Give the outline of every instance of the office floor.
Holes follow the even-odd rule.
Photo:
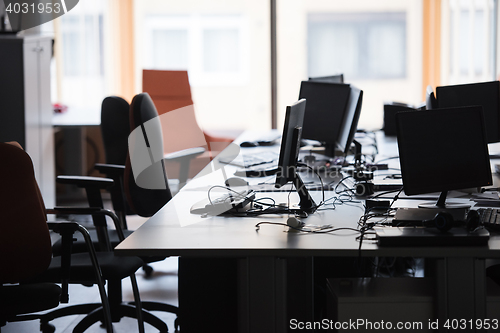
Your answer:
[[[141,299],[145,301],[159,301],[174,305],[178,305],[177,291],[177,257],[170,257],[160,262],[152,263],[154,269],[152,277],[146,279],[142,269],[138,270],[136,274],[140,291]],[[70,304],[74,304],[100,301],[97,287],[86,287],[78,285],[70,285]],[[39,332],[39,320],[25,322],[9,323],[0,329],[2,333],[28,333]],[[57,319],[51,322],[56,328],[56,333],[70,333],[83,316],[70,316]],[[137,321],[129,318],[124,318],[118,323],[113,323],[115,332],[120,333],[134,333],[138,332]],[[174,332],[174,325],[175,315],[163,312],[152,312],[168,325],[169,332]],[[123,295],[124,301],[133,301],[133,296],[129,278],[122,281],[123,289]],[[127,217],[128,225],[130,229],[135,229],[143,223],[145,219],[135,216]],[[106,331],[97,324],[95,324],[85,332],[92,333],[102,333]],[[145,332],[158,332],[151,326],[145,323]],[[85,221],[81,221],[82,224],[87,226]]]

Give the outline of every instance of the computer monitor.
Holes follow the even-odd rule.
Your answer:
[[[336,74],[336,75],[317,77],[309,77],[309,81],[323,82],[336,83],[344,83],[344,79],[343,74]]]
[[[470,106],[479,105],[483,107],[484,116],[486,127],[486,132],[488,143],[500,142],[500,81],[493,81],[491,82],[485,82],[469,84],[442,86],[436,88],[436,97],[439,108]]]
[[[339,149],[343,151],[346,155],[347,154],[354,139],[354,136],[357,130],[357,127],[361,111],[363,94],[363,91],[351,85],[350,89],[351,89],[343,120],[341,124],[340,131],[336,142]]]
[[[402,177],[405,194],[412,195],[437,192],[442,192],[437,203],[421,205],[421,207],[458,208],[458,204],[446,202],[447,191],[492,185],[492,179],[483,113],[481,106],[472,106],[430,110],[401,112],[396,114],[397,132],[397,137]]]
[[[315,212],[316,204],[310,196],[302,180],[296,171],[302,128],[306,106],[306,100],[302,99],[287,107],[286,111],[278,165],[278,170],[275,184],[276,188],[280,188],[291,180],[294,184],[300,199],[299,207],[299,211],[307,213]]]
[[[307,101],[303,126],[302,138],[307,139],[320,141],[325,147],[325,155],[334,157],[338,137],[341,128],[351,89],[349,85],[345,84],[309,81],[302,81],[300,90],[299,99],[306,99]]]

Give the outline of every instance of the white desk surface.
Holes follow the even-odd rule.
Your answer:
[[[436,258],[437,270],[435,282],[437,293],[435,300],[438,319],[443,322],[448,318],[486,318],[486,291],[485,258],[500,258],[500,236],[493,233],[487,247],[378,247],[374,241],[365,240],[359,252],[358,232],[342,231],[324,234],[286,232],[286,226],[262,225],[257,232],[255,226],[259,221],[286,222],[287,215],[265,215],[257,217],[203,217],[191,214],[189,210],[193,203],[207,197],[207,188],[212,185],[223,185],[224,179],[221,169],[194,179],[167,204],[136,231],[114,249],[117,255],[152,255],[208,257],[238,257],[248,270],[238,276],[241,286],[238,290],[243,306],[239,308],[241,319],[239,332],[288,332],[283,287],[279,279],[280,269],[279,258],[309,256],[353,257],[363,256]],[[335,226],[356,228],[358,220],[364,211],[361,201],[337,205],[335,210],[318,211],[304,220],[308,224],[331,224]],[[396,138],[382,138],[379,142],[379,160],[397,155]],[[266,192],[257,194],[257,198],[272,197],[279,203],[288,201],[288,192]],[[419,200],[399,199],[394,206],[407,207],[417,207]],[[263,179],[249,179],[251,185],[264,181],[273,182],[275,177]],[[224,168],[227,177],[231,176],[236,168],[227,164]],[[320,202],[322,192],[310,191],[316,203]],[[293,203],[298,202],[298,195],[293,191],[289,199]],[[255,153],[266,148],[245,148]],[[239,140],[248,140],[250,133],[245,133]],[[334,193],[328,192],[324,195],[328,198]],[[389,162],[399,165],[398,159]]]
[[[101,110],[99,106],[94,108],[69,108],[66,112],[54,114],[52,121],[52,126],[99,126],[101,122]]]
[[[251,256],[258,255],[287,256],[359,256],[359,243],[356,239],[359,233],[352,231],[341,231],[325,234],[314,234],[286,232],[286,227],[271,225],[262,225],[257,232],[255,225],[260,221],[286,222],[288,215],[264,215],[257,217],[208,216],[204,218],[199,215],[190,214],[189,209],[195,203],[207,197],[207,189],[213,185],[224,185],[224,176],[220,169],[193,180],[183,189],[163,208],[123,242],[115,248],[115,252],[120,255],[230,256]],[[500,237],[493,234],[487,247],[424,247],[380,248],[372,241],[364,240],[361,248],[363,256],[404,256],[427,257],[458,256],[500,258]],[[335,210],[329,209],[316,212],[303,221],[307,224],[331,224],[337,227],[345,227],[356,228],[358,220],[364,212],[362,200],[354,199],[355,202],[337,205]],[[379,144],[379,155],[378,160],[393,156],[396,149],[396,138],[383,138],[383,144]],[[263,192],[257,194],[257,198],[273,197],[277,203],[288,202],[288,192]],[[419,200],[400,200],[395,203],[395,207],[417,207]],[[274,182],[275,176],[249,179],[250,185],[262,182]],[[245,152],[257,153],[274,148],[265,147],[241,148]],[[317,204],[321,200],[321,191],[309,191]],[[225,165],[226,177],[231,177],[236,168],[230,165]],[[243,134],[238,141],[244,141],[254,136],[256,132]],[[293,204],[298,202],[298,195],[293,191],[290,200]],[[217,189],[210,194],[214,197],[224,194]],[[324,193],[327,199],[335,194],[330,190]]]

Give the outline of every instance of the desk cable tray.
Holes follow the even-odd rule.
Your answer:
[[[208,198],[196,203],[191,207],[190,212],[193,214],[202,214],[217,215],[226,214],[237,213],[245,209],[245,207],[255,199],[255,191],[251,190],[244,190],[237,192],[230,192],[218,198],[214,199],[210,201]]]

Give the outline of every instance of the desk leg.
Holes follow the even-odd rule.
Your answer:
[[[239,260],[239,332],[246,333],[286,332],[287,328],[286,323],[286,260],[273,257],[251,257]]]
[[[485,263],[485,259],[467,258],[446,258],[438,260],[437,279],[437,305],[438,307],[437,312],[441,328],[443,328],[441,323],[445,323],[447,319],[464,319],[466,320],[485,319],[486,313],[486,290]]]

